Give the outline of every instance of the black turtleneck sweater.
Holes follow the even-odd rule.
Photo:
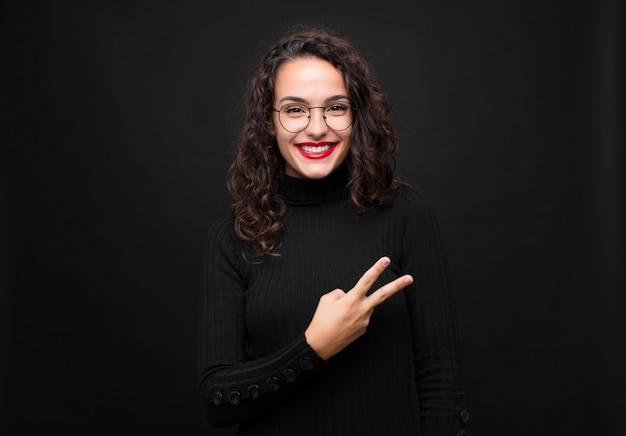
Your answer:
[[[265,257],[261,263],[248,263],[242,257],[242,243],[234,231],[232,218],[220,220],[211,227],[208,237],[205,284],[201,304],[199,385],[210,423],[218,427],[239,424],[239,435],[342,435],[457,435],[464,427],[468,414],[464,407],[457,362],[458,342],[453,297],[435,219],[430,208],[420,194],[406,186],[397,190],[393,204],[374,208],[361,215],[355,213],[345,193],[347,174],[341,170],[322,180],[305,180],[286,177],[281,192],[288,205],[278,257]],[[348,291],[371,265],[384,254],[393,260],[371,291],[405,273],[414,275],[414,283],[389,299],[375,309],[365,334],[328,361],[322,361],[306,342],[304,333],[322,295],[336,288]]]

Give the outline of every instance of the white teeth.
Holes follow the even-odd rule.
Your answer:
[[[327,151],[331,148],[331,145],[317,146],[313,146],[301,145],[302,150],[310,154],[316,154],[323,153]]]

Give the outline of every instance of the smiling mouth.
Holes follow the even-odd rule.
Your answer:
[[[322,153],[328,151],[331,147],[330,143],[329,145],[318,146],[300,145],[301,149],[306,152],[312,154],[317,154]]]
[[[324,142],[322,143],[303,143],[297,144],[297,148],[303,156],[309,159],[320,159],[329,156],[333,151],[337,144],[336,142]]]

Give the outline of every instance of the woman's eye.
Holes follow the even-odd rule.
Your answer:
[[[328,112],[342,112],[347,110],[347,106],[348,105],[336,103],[338,104],[333,104],[328,106],[326,110]]]
[[[295,115],[305,113],[306,111],[307,110],[302,107],[296,106],[286,107],[286,111],[288,114],[292,114]]]

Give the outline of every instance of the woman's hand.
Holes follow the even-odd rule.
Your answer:
[[[338,288],[321,297],[311,322],[305,332],[305,337],[309,345],[322,359],[326,360],[338,353],[355,340],[364,334],[374,309],[388,298],[413,282],[412,276],[406,275],[384,285],[368,296],[366,294],[380,275],[391,262],[388,257],[382,257],[371,268],[367,270],[350,291],[346,292]]]

